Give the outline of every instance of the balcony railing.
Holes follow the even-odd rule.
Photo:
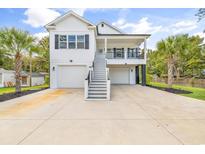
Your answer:
[[[129,48],[126,50],[124,50],[124,48],[116,48],[112,49],[108,49],[106,54],[106,58],[109,59],[144,59],[144,53],[142,52],[138,49],[133,48]]]

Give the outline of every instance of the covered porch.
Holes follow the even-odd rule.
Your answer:
[[[116,76],[120,76],[130,80],[129,84],[137,84],[141,83],[144,87],[146,84],[146,61],[147,43],[147,39],[150,35],[127,34],[121,34],[111,35],[105,34],[107,35],[101,35],[97,37],[96,47],[97,51],[97,52],[104,53],[106,58],[106,60],[108,67],[116,67],[115,71],[117,75],[116,75],[111,72],[113,68],[110,71],[111,75]],[[129,68],[126,72],[121,70],[125,67]],[[120,73],[119,71],[123,72],[124,73]],[[125,74],[127,74],[127,78],[126,76]]]
[[[101,35],[97,37],[96,48],[97,48],[97,52],[104,52],[106,56],[107,62],[107,64],[146,64],[146,40],[149,35],[145,35],[127,34],[110,35],[106,34],[108,35]]]

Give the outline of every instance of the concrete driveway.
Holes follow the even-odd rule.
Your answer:
[[[47,90],[8,101],[0,103],[0,144],[205,144],[205,101],[201,101],[161,91],[147,87],[138,86],[112,86],[112,101],[83,101],[83,89],[71,89]]]

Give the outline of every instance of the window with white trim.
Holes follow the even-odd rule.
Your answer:
[[[69,35],[68,38],[68,48],[71,49],[75,49],[76,47],[76,36],[74,35]]]
[[[59,48],[62,49],[66,49],[67,47],[67,36],[65,35],[59,35]]]
[[[84,49],[85,47],[85,36],[83,35],[77,35],[77,48],[80,49]]]

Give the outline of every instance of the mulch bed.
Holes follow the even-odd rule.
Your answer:
[[[146,86],[154,88],[161,90],[176,94],[188,94],[192,93],[192,92],[184,90],[171,88],[166,88],[160,87],[149,85]]]
[[[19,93],[14,93],[16,92],[4,94],[0,95],[0,102],[1,102],[15,98],[30,94],[40,91],[47,89],[48,88],[41,88],[43,89],[33,90],[23,91]]]

